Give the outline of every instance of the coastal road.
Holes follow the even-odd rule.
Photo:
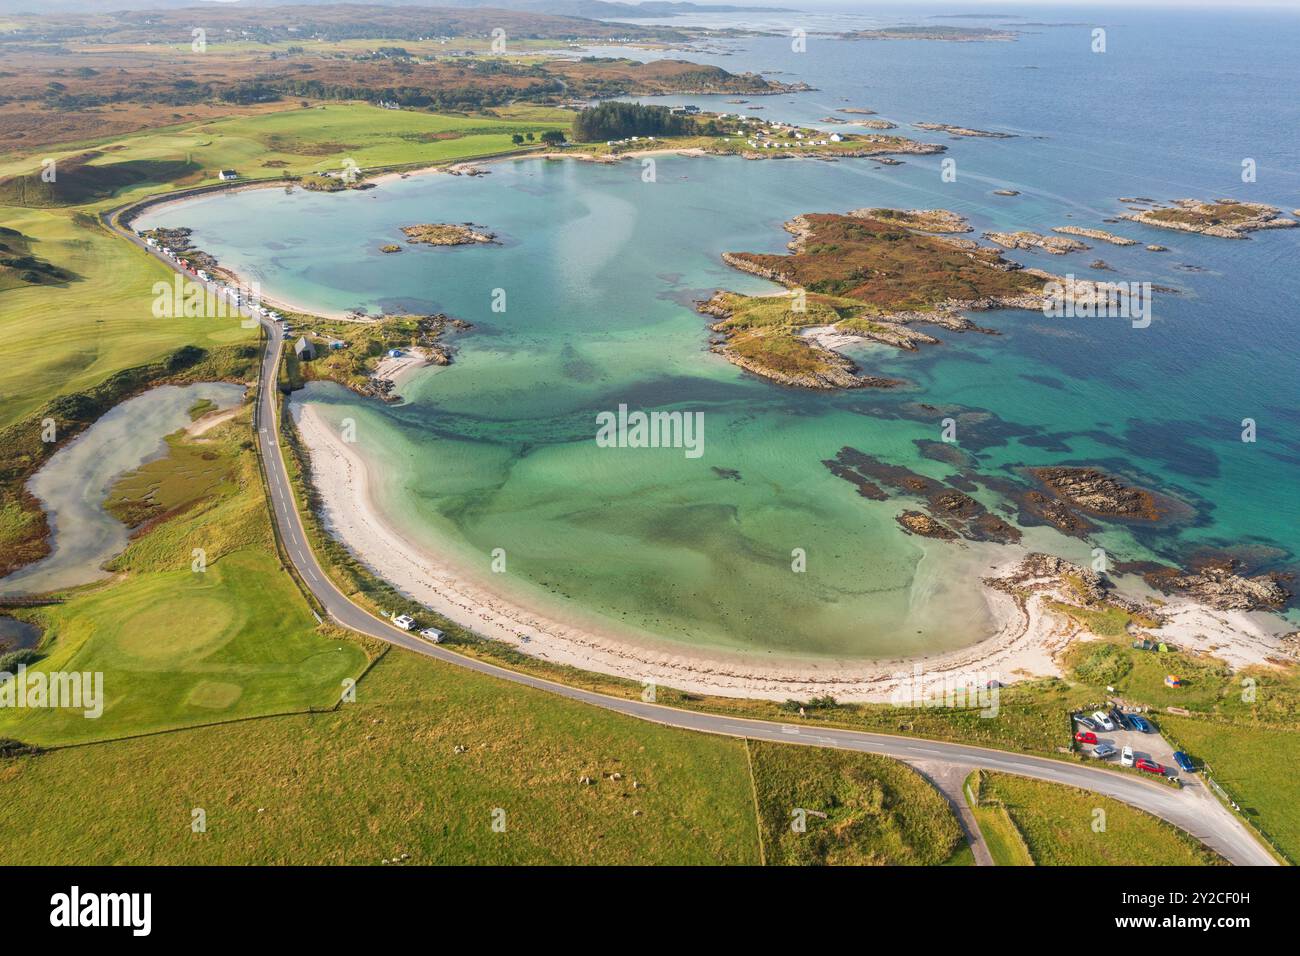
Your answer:
[[[328,578],[311,549],[295,503],[278,439],[277,372],[285,342],[279,325],[264,320],[268,343],[261,364],[255,419],[259,452],[264,464],[274,518],[286,554],[312,594],[335,622],[346,628],[436,660],[639,719],[686,730],[751,739],[860,751],[904,760],[933,779],[951,779],[977,768],[1006,772],[1096,792],[1150,812],[1189,833],[1236,865],[1277,865],[1248,829],[1193,776],[1181,790],[1117,771],[1030,755],[923,739],[703,713],[607,695],[558,683],[455,653],[395,627],[352,602]],[[170,267],[175,266],[127,230],[106,219],[106,225]]]
[[[1194,778],[1181,790],[1124,773],[1040,757],[943,742],[806,725],[783,725],[768,721],[696,712],[584,690],[515,671],[449,651],[395,627],[352,602],[327,577],[311,549],[296,506],[278,440],[278,402],[274,400],[278,365],[285,342],[278,326],[267,322],[268,344],[262,363],[257,414],[258,443],[266,470],[274,514],[286,552],[309,589],[334,621],[342,626],[430,658],[636,718],[682,729],[751,739],[861,751],[905,760],[932,776],[937,771],[988,769],[1073,786],[1109,796],[1157,815],[1189,833],[1237,865],[1275,865],[1276,861],[1255,839],[1245,826]]]

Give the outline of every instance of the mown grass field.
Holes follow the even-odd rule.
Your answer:
[[[124,575],[73,594],[67,602],[31,611],[48,633],[36,670],[103,673],[104,704],[103,716],[88,720],[81,711],[62,709],[0,709],[0,734],[42,746],[108,739],[254,715],[330,707],[340,699],[344,678],[358,678],[368,662],[367,650],[353,638],[319,627],[305,599],[276,559],[253,451],[244,447],[248,411],[243,420],[221,425],[200,442],[185,443],[173,435],[170,455],[125,476],[115,487],[114,495],[163,493],[167,509],[182,512],[133,541],[112,565]],[[195,479],[195,460],[213,468],[221,480]],[[194,571],[195,549],[202,550],[204,571]]]
[[[752,741],[748,742],[767,864],[771,865],[942,865],[964,844],[960,828],[945,799],[918,772],[898,761],[870,754]]]
[[[1185,833],[1155,817],[1113,799],[1071,787],[1000,773],[982,772],[972,776],[971,787],[979,801],[976,816],[995,860],[1000,865],[1024,865],[1025,848],[1033,865],[1058,866],[1177,866],[1217,864],[1224,861]]]
[[[387,110],[369,104],[337,102],[219,119],[130,135],[105,143],[82,143],[43,151],[40,157],[16,156],[0,158],[0,179],[38,171],[41,158],[70,161],[92,147],[103,154],[91,161],[96,165],[149,161],[156,163],[188,162],[200,170],[185,185],[216,181],[219,169],[234,168],[247,178],[275,178],[284,173],[339,171],[347,158],[361,167],[440,163],[517,149],[510,136],[568,128],[572,114],[550,108],[521,105],[500,110],[496,116],[443,115],[407,110]],[[126,199],[158,189],[156,183],[124,191]]]
[[[32,285],[0,291],[0,429],[23,419],[56,395],[83,390],[99,383],[118,370],[156,360],[188,343],[205,348],[241,342],[256,342],[256,331],[242,330],[236,320],[155,318],[152,311],[154,282],[170,280],[171,272],[138,250],[105,231],[92,221],[67,209],[35,209],[0,207],[0,220],[35,239],[33,252],[77,277],[63,286]]]

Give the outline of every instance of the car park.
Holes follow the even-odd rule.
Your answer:
[[[1120,758],[1120,762],[1122,766],[1129,767],[1133,766],[1135,761],[1133,749],[1126,745],[1122,750]]]

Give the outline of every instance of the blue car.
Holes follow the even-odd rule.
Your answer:
[[[1127,719],[1132,728],[1143,733],[1154,733],[1154,726],[1142,716],[1134,714],[1127,714]]]
[[[1173,760],[1182,771],[1189,773],[1195,773],[1196,769],[1190,758],[1185,752],[1178,751],[1173,754]]]

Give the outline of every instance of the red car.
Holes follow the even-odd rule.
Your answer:
[[[1159,764],[1145,758],[1139,758],[1134,765],[1139,769],[1146,772],[1163,776],[1166,772],[1166,768]]]
[[[1077,731],[1074,736],[1075,741],[1086,744],[1096,744],[1098,739],[1095,733],[1088,731]]]

